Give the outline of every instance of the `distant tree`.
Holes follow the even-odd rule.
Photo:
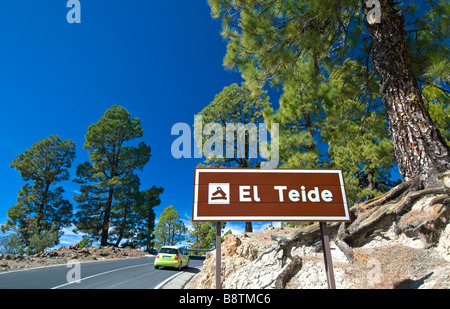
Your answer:
[[[84,235],[79,243],[78,242],[79,248],[88,248],[92,247],[92,241],[85,235]]]
[[[9,218],[6,224],[2,226],[2,230],[15,229],[20,239],[21,251],[30,254],[43,251],[47,248],[58,244],[62,228],[70,225],[72,217],[72,204],[63,197],[63,187],[55,186],[58,182],[69,179],[69,169],[75,156],[75,144],[70,140],[62,141],[59,136],[55,135],[46,138],[33,144],[31,148],[20,154],[13,161],[11,166],[18,171],[26,183],[19,192],[17,203],[8,210],[7,214]]]
[[[74,222],[75,228],[74,232],[76,233],[81,232],[86,234],[85,236],[91,241],[100,241],[103,227],[104,211],[108,196],[108,187],[104,179],[104,175],[100,174],[94,174],[91,162],[85,162],[85,163],[78,165],[76,172],[77,177],[73,181],[80,184],[80,194],[73,197],[74,201],[78,204]]]
[[[195,249],[209,249],[214,248],[215,244],[215,224],[211,222],[191,222],[192,226],[189,232],[189,236],[190,248]]]
[[[312,224],[315,222],[299,222],[291,221],[289,222],[281,222],[281,227],[288,227],[293,228],[307,226]]]
[[[16,255],[20,254],[21,250],[20,249],[20,236],[16,233],[12,233],[14,234],[5,234],[4,236],[0,236],[0,254]]]
[[[148,190],[140,191],[140,182],[138,176],[133,175],[124,178],[120,186],[116,186],[114,194],[114,206],[111,211],[111,229],[109,235],[108,241],[116,246],[123,245],[137,248],[144,246],[149,251],[153,246],[155,219],[154,207],[160,204],[160,200],[159,195],[163,192],[163,188],[158,188],[154,186]],[[87,233],[86,237],[92,241],[99,241],[101,237],[103,225],[102,224],[104,208],[108,197],[108,187],[100,185],[102,181],[95,178],[90,172],[92,171],[90,163],[88,162],[78,165],[77,174],[78,178],[73,180],[82,184],[79,195],[73,198],[79,204],[77,213],[75,214],[76,220],[76,228],[75,232],[80,232]],[[123,239],[126,244],[120,244]]]
[[[142,141],[137,147],[124,145],[134,139],[142,137],[143,131],[139,118],[133,118],[127,110],[120,106],[112,106],[96,123],[89,126],[84,146],[89,152],[89,156],[92,164],[88,162],[81,165],[77,169],[78,182],[82,184],[81,194],[74,199],[80,204],[75,223],[77,229],[86,233],[91,233],[93,237],[99,237],[101,246],[107,245],[111,223],[111,215],[119,194],[115,194],[117,190],[128,186],[129,177],[136,169],[141,171],[150,158],[151,149]]]
[[[155,232],[156,243],[156,247],[161,247],[167,245],[175,245],[181,241],[185,239],[185,235],[187,231],[184,222],[180,219],[180,215],[172,205],[164,209],[164,210],[160,216]]]
[[[153,187],[147,190],[139,192],[137,202],[134,207],[134,212],[138,213],[137,214],[136,231],[135,239],[140,245],[145,247],[147,251],[149,251],[154,248],[155,230],[155,213],[153,208],[161,204],[160,195],[163,193],[164,189],[153,186]]]
[[[233,234],[232,230],[229,230],[223,234],[222,239],[222,243],[224,239],[227,235]]]
[[[29,253],[43,252],[47,248],[57,245],[59,243],[59,239],[62,233],[57,226],[51,225],[46,229],[41,231],[40,234],[35,234],[31,235],[29,242],[29,248],[32,248],[32,251],[29,251]],[[37,222],[31,222],[31,226],[33,230],[35,230],[34,225]]]
[[[271,109],[269,98],[265,93],[261,93],[258,97],[253,96],[250,90],[243,84],[239,87],[236,83],[229,86],[224,87],[222,91],[215,96],[214,100],[201,111],[198,115],[202,116],[201,128],[197,131],[202,133],[202,139],[196,137],[197,144],[201,143],[203,146],[203,151],[206,158],[202,165],[212,167],[259,167],[263,158],[257,155],[258,153],[256,143],[260,137],[257,125],[264,122],[264,112]],[[219,136],[216,131],[220,129],[223,134]],[[211,136],[216,143],[211,143]],[[215,153],[208,153],[210,149]],[[219,149],[218,145],[224,145]],[[220,126],[216,128],[215,124]],[[229,129],[227,132],[227,124]],[[231,150],[227,152],[227,148]],[[201,124],[196,123],[197,126]]]
[[[138,175],[131,175],[124,177],[121,185],[117,187],[114,193],[114,199],[115,201],[114,206],[111,211],[111,219],[110,223],[111,227],[109,235],[110,240],[113,241],[115,246],[118,247],[123,239],[132,239],[136,234],[136,225],[139,219],[138,214],[134,212],[134,208],[137,203],[137,200],[139,196],[139,189],[140,183]]]

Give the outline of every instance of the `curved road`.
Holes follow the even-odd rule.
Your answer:
[[[3,272],[0,273],[0,289],[154,289],[162,282],[171,277],[179,273],[177,270],[165,269],[160,269],[156,270],[153,265],[155,257],[147,257],[143,258],[134,258],[115,260],[109,260],[79,263],[79,278],[71,275],[76,273],[77,267],[69,267],[65,264],[54,266],[19,271]],[[190,258],[189,267],[184,269],[185,272],[198,272],[198,267],[203,266],[203,259]],[[73,282],[68,282],[67,277],[76,279],[80,278],[79,283]]]

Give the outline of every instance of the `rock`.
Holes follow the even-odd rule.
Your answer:
[[[350,289],[371,288],[392,289],[397,288],[450,289],[450,224],[448,198],[442,195],[442,190],[429,189],[428,191],[409,192],[400,202],[381,204],[355,212],[355,217],[350,225],[340,224],[330,230],[330,245],[336,284],[337,289]],[[254,233],[246,233],[242,235],[227,235],[222,244],[222,259],[221,263],[222,289],[266,289],[277,288],[277,279],[284,278],[278,286],[290,289],[327,289],[327,282],[322,251],[315,248],[321,248],[320,234],[312,234],[317,230],[313,225],[300,229],[305,231],[304,240],[293,247],[284,265],[280,262],[283,252],[269,249],[277,247],[277,242],[272,239],[271,235],[304,235],[298,233],[299,229],[287,228],[272,229]],[[202,271],[194,278],[188,288],[215,289],[215,251],[207,254]],[[343,247],[342,240],[334,241],[346,228],[353,223],[358,226],[351,231],[355,239]],[[341,250],[335,243],[348,250]],[[369,227],[365,232],[361,227]],[[291,259],[296,256],[296,261]]]
[[[237,249],[240,245],[241,244],[241,240],[237,237],[235,235],[229,234],[224,239],[224,243],[223,248],[224,246],[224,251],[222,251],[222,255],[225,257],[230,257],[236,254]]]
[[[437,251],[441,254],[443,258],[450,262],[450,224],[447,224],[446,228],[445,229],[442,233],[438,244],[436,248]]]
[[[60,255],[58,253],[57,250],[51,250],[53,251],[49,251],[48,254],[49,257],[56,257]]]
[[[78,243],[70,246],[69,247],[70,250],[74,250],[79,249],[79,244]]]
[[[83,249],[79,249],[78,252],[78,253],[88,255],[86,254],[90,254],[90,252],[88,248],[81,248]]]

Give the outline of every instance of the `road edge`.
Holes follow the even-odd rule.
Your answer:
[[[184,289],[191,280],[199,273],[200,273],[202,267],[195,267],[194,269],[200,270],[198,272],[186,271],[182,271],[168,278],[156,286],[154,289]]]

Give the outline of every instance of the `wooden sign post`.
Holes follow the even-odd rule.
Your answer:
[[[320,222],[319,225],[320,225],[321,237],[322,246],[324,258],[325,268],[326,271],[328,288],[331,289],[335,289],[335,280],[331,254],[329,243],[329,235],[328,231],[327,224],[326,222]]]
[[[216,289],[221,289],[221,222],[216,222]]]
[[[334,276],[329,244],[329,237],[326,222],[346,221],[350,220],[343,178],[341,170],[291,169],[256,169],[222,168],[218,169],[208,168],[196,168],[195,173],[193,211],[192,221],[202,221],[217,222],[216,241],[216,287],[220,289],[220,276],[221,258],[220,249],[221,227],[220,223],[224,221],[240,221],[244,222],[257,221],[320,221],[320,226],[324,257],[327,274],[328,288],[335,288]]]

